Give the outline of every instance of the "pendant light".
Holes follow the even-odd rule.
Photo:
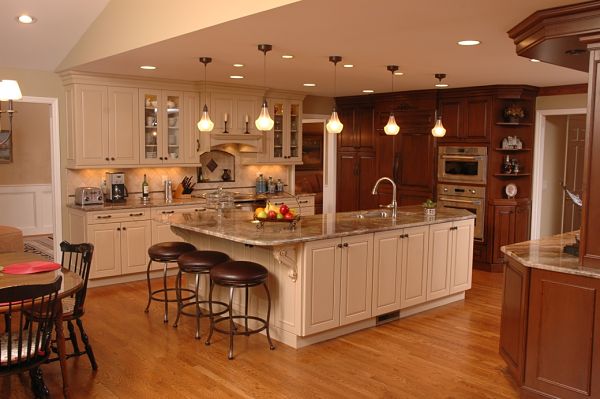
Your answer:
[[[432,135],[435,137],[444,137],[446,133],[446,129],[444,127],[442,123],[442,114],[438,111],[439,107],[439,89],[436,94],[436,108],[435,115],[436,121],[434,126],[431,131]],[[438,73],[434,75],[439,81],[436,85],[438,87],[447,87],[442,85],[442,79],[446,78],[446,73]]]
[[[264,98],[263,96],[263,101],[260,113],[258,117],[255,121],[255,125],[258,130],[263,131],[268,131],[272,129],[274,125],[274,120],[270,117],[266,98],[266,94]],[[263,75],[263,82],[265,93],[266,91],[266,56],[267,52],[272,50],[272,45],[268,44],[258,44],[258,50],[263,52],[264,56]]]
[[[197,128],[202,132],[209,132],[213,130],[214,124],[210,118],[208,112],[208,108],[205,101],[202,113],[201,119],[197,124]],[[206,71],[208,63],[212,62],[212,58],[208,57],[199,57],[199,61],[204,64],[204,89],[205,97],[207,92],[206,87]]]
[[[343,129],[343,125],[339,119],[336,109],[335,104],[334,105],[331,116],[329,120],[326,125],[326,128],[329,133],[334,133],[338,134],[342,132]],[[335,102],[336,88],[336,75],[337,63],[342,60],[342,56],[330,56],[328,60],[334,64],[334,100]]]
[[[396,135],[399,133],[400,129],[396,122],[394,115],[392,111],[390,111],[389,119],[385,127],[384,126],[384,131],[386,135]],[[398,69],[398,65],[388,65],[387,70],[391,72],[392,76],[392,95],[394,90],[394,74]]]

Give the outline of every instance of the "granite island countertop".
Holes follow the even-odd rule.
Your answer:
[[[578,232],[571,232],[535,240],[522,242],[508,245],[501,248],[502,252],[512,259],[526,267],[534,268],[564,273],[584,276],[596,278],[600,278],[600,269],[587,268],[580,265],[578,256],[571,255],[563,252],[564,245],[575,243],[575,237]]]
[[[457,209],[439,209],[435,217],[424,216],[422,206],[406,206],[398,208],[398,216],[395,220],[390,217],[371,217],[359,218],[356,214],[363,214],[369,211],[362,211],[338,213],[330,213],[307,216],[302,216],[294,229],[290,229],[289,224],[284,222],[265,222],[262,228],[257,227],[259,223],[253,220],[253,212],[237,210],[226,210],[221,217],[213,210],[197,213],[187,213],[159,216],[156,220],[181,229],[226,239],[246,244],[260,246],[269,246],[286,245],[318,240],[398,229],[409,227],[426,225],[463,220],[474,219],[475,215],[465,210]]]

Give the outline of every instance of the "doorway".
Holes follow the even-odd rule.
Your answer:
[[[582,189],[583,161],[583,155],[586,125],[586,109],[575,109],[571,110],[556,110],[538,111],[534,156],[534,165],[532,211],[532,225],[531,238],[536,239],[579,229],[581,217],[580,208],[573,203],[563,190],[563,185],[572,192],[579,195]]]

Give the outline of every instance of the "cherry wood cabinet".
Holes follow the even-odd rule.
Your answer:
[[[377,160],[375,152],[371,151],[366,152],[360,151],[354,152],[338,152],[337,157],[337,199],[336,212],[343,212],[377,207],[378,203],[378,197],[371,194],[371,191],[378,177],[377,168]]]
[[[489,232],[488,236],[492,238],[492,257],[491,262],[492,266],[501,270],[502,264],[505,260],[500,248],[505,245],[528,240],[530,229],[530,220],[531,200],[527,199],[499,199],[492,200],[488,209],[488,214],[491,218],[488,223]]]
[[[364,97],[359,97],[359,102],[355,103],[356,98],[348,98],[341,102],[338,101],[338,115],[340,120],[344,125],[343,131],[338,136],[338,151],[367,150],[375,150],[375,133],[373,123],[374,108],[370,101],[364,103]]]
[[[460,91],[457,98],[455,91],[449,96],[448,91],[444,91],[441,95],[439,110],[442,116],[446,134],[441,141],[451,141],[459,139],[473,141],[489,141],[492,123],[492,96],[488,95],[461,95]]]

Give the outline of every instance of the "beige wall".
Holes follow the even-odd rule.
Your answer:
[[[543,96],[537,97],[536,102],[536,110],[563,109],[586,108],[587,104],[587,94],[571,94],[569,95]]]
[[[334,105],[334,100],[332,97],[314,96],[309,95],[305,97],[303,104],[303,113],[308,114],[329,115],[331,112]]]
[[[49,104],[24,103],[16,102],[14,107],[17,112],[14,116],[13,123],[13,163],[0,164],[0,185],[41,184],[51,184],[50,135],[50,126],[49,122],[50,108]]]

